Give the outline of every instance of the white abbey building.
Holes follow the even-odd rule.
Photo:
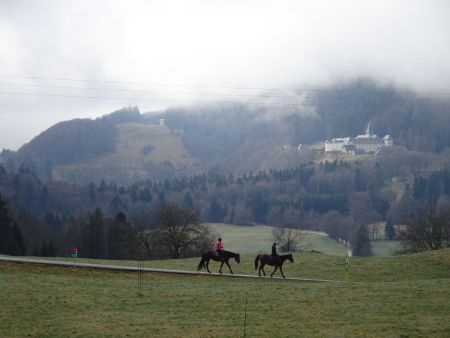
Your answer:
[[[330,140],[325,140],[325,152],[342,152],[355,154],[360,153],[375,153],[379,150],[384,147],[388,147],[393,145],[393,138],[389,135],[387,135],[383,138],[378,137],[376,134],[372,134],[370,130],[370,123],[369,123],[364,135],[359,135],[355,137],[337,138]]]

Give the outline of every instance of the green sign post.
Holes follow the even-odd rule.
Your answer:
[[[349,256],[347,255],[345,263],[345,269],[344,276],[345,282],[349,283]]]

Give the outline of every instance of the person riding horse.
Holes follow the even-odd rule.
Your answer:
[[[276,247],[276,243],[273,243],[272,248],[271,247],[272,251],[271,256],[275,263],[279,264],[280,258],[279,260],[279,255],[278,255]]]
[[[215,252],[215,256],[219,258],[220,256],[221,258],[222,249],[223,251],[222,239],[220,238],[218,238],[218,240],[216,244]]]

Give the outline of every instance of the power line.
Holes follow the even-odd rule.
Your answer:
[[[248,90],[254,90],[283,91],[287,89],[274,88],[252,87],[221,86],[203,85],[174,84],[164,83],[136,82],[126,81],[101,80],[85,79],[81,79],[50,77],[30,76],[12,75],[4,74],[0,74],[0,77],[29,79],[44,80],[68,81],[77,82],[105,83],[116,84],[139,85],[155,86],[168,87],[181,87],[204,88],[225,89]]]
[[[196,93],[194,94],[186,92],[172,92],[168,91],[148,90],[129,89],[113,88],[86,87],[61,86],[51,85],[24,84],[15,83],[0,83],[0,86],[17,86],[42,88],[63,89],[83,90],[102,91],[141,93],[169,94],[176,95],[184,95],[215,96],[247,97],[253,97],[257,96],[273,98],[294,98],[298,99],[300,97],[293,95],[278,95],[258,94],[260,95],[252,94],[234,94],[212,93]]]
[[[25,87],[72,90],[103,92],[115,92],[149,94],[160,95],[187,96],[191,96],[192,99],[145,97],[125,97],[72,94],[13,91],[3,90],[0,94],[7,95],[14,95],[48,97],[74,98],[79,99],[110,100],[145,101],[147,102],[193,104],[222,104],[271,106],[290,107],[294,107],[317,106],[319,99],[336,101],[337,100],[370,99],[372,93],[362,90],[342,90],[345,92],[340,95],[339,90],[332,91],[324,89],[302,90],[296,91],[304,95],[276,95],[264,93],[254,94],[205,93],[198,93],[178,92],[143,89],[108,88],[102,87],[66,86],[50,84],[22,83],[0,83],[0,86],[17,87]],[[40,80],[63,81],[73,81],[103,84],[128,84],[155,85],[143,82],[111,81],[97,80],[85,80],[64,78],[25,76],[0,74],[0,77],[9,78],[16,78]],[[439,98],[427,97],[412,97],[408,96],[406,100],[414,100],[422,102],[436,100]],[[234,89],[243,88],[239,87],[203,86],[193,86],[183,85],[184,87]],[[195,99],[202,96],[217,97],[217,100],[207,100]],[[429,92],[429,94],[440,95],[450,95],[450,92]],[[234,100],[229,98],[253,98],[253,100]],[[265,90],[276,90],[281,93],[282,89],[271,89],[265,88]],[[245,89],[261,90],[264,88],[246,88]],[[262,101],[265,99],[269,99],[268,101]],[[279,101],[270,99],[280,99]],[[400,93],[397,91],[392,94]]]
[[[305,105],[314,105],[311,103],[288,103],[266,102],[261,102],[247,101],[243,102],[235,101],[217,101],[195,100],[164,99],[153,99],[138,97],[115,97],[99,96],[77,95],[53,94],[33,93],[0,91],[0,94],[13,95],[35,96],[52,97],[74,98],[87,99],[96,99],[119,100],[141,101],[158,102],[190,103],[217,104],[227,104],[244,105],[248,104],[259,105],[267,105],[284,106],[297,107]]]
[[[254,101],[223,101],[201,100],[166,99],[139,97],[118,97],[104,96],[82,95],[55,94],[47,93],[36,93],[20,92],[0,91],[0,95],[18,95],[27,96],[50,97],[55,97],[70,98],[83,99],[106,100],[121,100],[134,101],[159,102],[189,104],[215,104],[238,105],[248,105],[271,106],[288,107],[295,108],[309,106],[317,106],[317,100],[324,97],[315,97],[301,101],[303,102],[293,103],[272,102]],[[424,102],[427,101],[433,101],[433,98],[416,98],[415,100]],[[352,97],[341,97],[339,98],[330,98],[333,99],[337,99],[346,100]]]
[[[200,93],[178,92],[167,91],[130,89],[112,88],[90,87],[59,86],[57,85],[46,85],[14,83],[0,83],[1,86],[28,87],[58,89],[81,90],[89,90],[96,91],[137,93],[150,94],[176,95],[193,96],[207,96],[230,97],[249,97],[256,98],[254,97],[265,98],[300,99],[349,99],[360,98],[371,94],[364,92],[359,92],[359,94],[364,94],[358,96],[340,95],[336,95],[332,93],[328,93],[328,95],[319,95],[303,97],[303,98],[298,95],[269,95],[264,93],[258,94],[236,94],[214,93]],[[423,100],[430,99],[428,98],[411,98],[409,99]],[[434,94],[446,95],[450,93],[439,92]],[[350,93],[356,93],[356,91],[350,91]],[[316,90],[317,93],[319,90]]]
[[[7,86],[44,88],[61,89],[86,90],[99,91],[127,92],[134,93],[141,93],[170,94],[175,95],[208,96],[220,96],[243,97],[248,97],[281,98],[292,98],[299,99],[299,95],[271,95],[263,93],[257,94],[235,94],[213,93],[200,93],[178,92],[166,91],[152,90],[144,89],[146,90],[132,89],[111,88],[91,87],[81,87],[67,86],[47,85],[29,84],[13,83],[0,83],[0,86]],[[336,98],[336,95],[329,94],[326,96],[322,95],[318,96],[309,96],[306,98]],[[450,93],[442,92],[436,92],[434,93],[430,92],[429,95],[450,95]],[[360,96],[344,96],[340,95],[341,97],[348,98],[354,98]],[[360,94],[368,95],[368,93],[361,91]],[[303,91],[303,93],[313,92],[314,91]],[[350,93],[355,93],[358,91],[350,91]],[[320,90],[315,90],[314,92],[320,92]],[[327,92],[325,89],[323,92]]]
[[[0,74],[0,77],[7,78],[19,78],[23,79],[46,80],[55,81],[78,82],[94,83],[113,84],[138,85],[152,86],[169,87],[203,88],[218,89],[248,90],[269,91],[294,91],[298,93],[311,92],[328,92],[328,89],[306,88],[280,88],[258,87],[227,86],[203,85],[174,84],[166,83],[155,83],[140,81],[134,81],[105,80],[85,79],[79,79],[59,77],[29,76],[5,74]],[[450,91],[424,91],[420,92],[414,91],[396,91],[396,93],[406,93],[410,94],[413,93],[425,95],[450,95]]]

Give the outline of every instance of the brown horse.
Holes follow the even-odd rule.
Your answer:
[[[216,256],[214,251],[212,250],[207,250],[202,254],[202,258],[200,262],[197,267],[197,271],[202,270],[200,269],[204,268],[210,273],[211,273],[209,269],[209,262],[212,258],[212,260],[221,262],[219,273],[222,274],[222,268],[224,264],[225,263],[228,267],[230,271],[231,274],[233,274],[232,270],[228,262],[230,258],[234,258],[239,265],[240,261],[240,257],[239,253],[236,253],[228,251],[223,250]]]
[[[266,276],[264,269],[264,267],[266,264],[271,266],[275,266],[275,268],[271,275],[271,278],[275,272],[276,272],[279,267],[280,271],[283,278],[285,278],[285,277],[282,270],[282,266],[285,260],[289,260],[292,264],[294,261],[292,254],[283,255],[279,255],[276,260],[272,255],[265,254],[261,254],[263,255],[257,255],[255,259],[255,270],[258,269],[258,264],[259,268],[258,273],[261,278],[261,269],[263,272],[264,276]]]

